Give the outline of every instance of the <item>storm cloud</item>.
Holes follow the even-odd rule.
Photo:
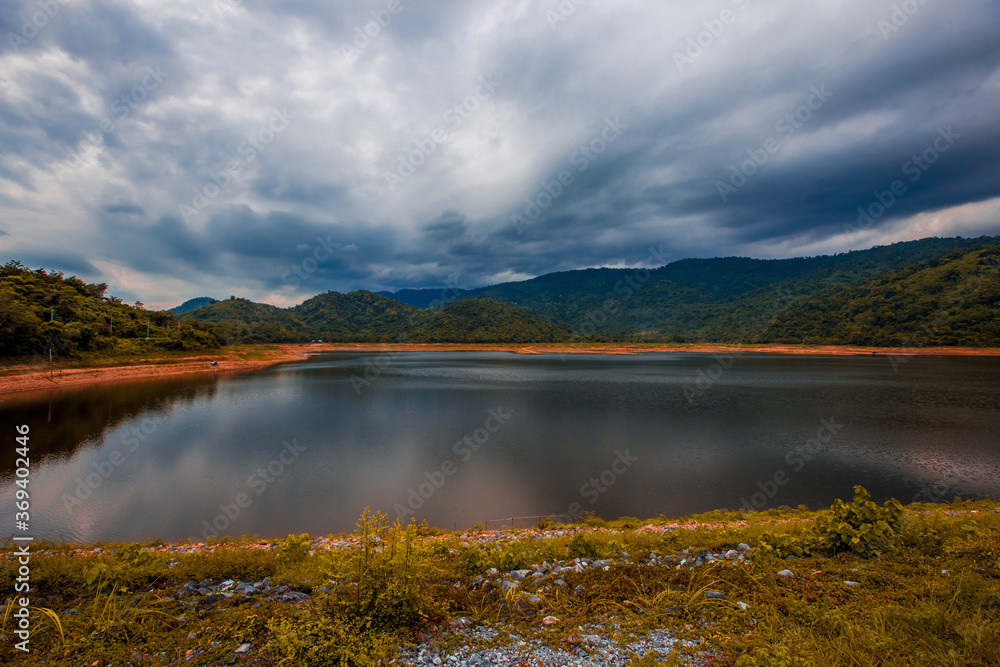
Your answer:
[[[717,0],[709,3],[570,0],[369,1],[334,7],[309,2],[29,0],[0,7],[0,256],[106,283],[122,298],[167,308],[193,296],[237,294],[286,306],[325,290],[474,287],[574,268],[642,265],[660,245],[672,259],[732,255],[779,257],[833,253],[925,236],[1000,234],[1000,6],[989,0],[881,0],[865,3]]]

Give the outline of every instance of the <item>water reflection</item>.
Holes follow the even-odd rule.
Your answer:
[[[172,380],[90,388],[38,400],[0,404],[0,427],[8,434],[18,422],[32,425],[33,517],[38,536],[84,540],[201,537],[210,533],[280,535],[298,531],[319,534],[349,530],[365,505],[451,528],[489,519],[593,510],[605,516],[674,516],[761,500],[768,505],[818,505],[849,495],[853,484],[865,484],[877,499],[894,496],[908,502],[917,494],[1000,495],[998,359],[915,359],[896,375],[885,359],[745,356],[692,401],[684,391],[712,361],[709,355],[667,354],[636,357],[526,356],[501,353],[407,353],[392,359],[346,352],[216,380]],[[11,460],[7,460],[0,497],[0,513],[12,504]],[[816,438],[830,419],[841,426],[822,443]]]

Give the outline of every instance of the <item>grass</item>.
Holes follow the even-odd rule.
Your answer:
[[[834,551],[817,527],[828,526],[832,511],[782,508],[765,512],[714,512],[687,518],[681,529],[653,530],[642,527],[677,525],[670,519],[605,521],[592,517],[574,527],[558,526],[541,536],[537,531],[510,531],[487,545],[478,533],[453,533],[389,523],[383,515],[365,513],[354,534],[354,548],[324,548],[304,535],[269,541],[266,551],[255,536],[218,542],[213,550],[187,554],[161,553],[160,544],[106,545],[94,555],[91,546],[39,543],[31,561],[32,655],[13,650],[11,601],[5,602],[0,661],[5,664],[88,665],[204,665],[227,664],[236,646],[249,642],[255,648],[235,664],[274,665],[345,665],[386,664],[401,646],[423,639],[445,649],[468,641],[445,632],[448,620],[461,617],[496,628],[500,638],[539,639],[555,648],[586,623],[604,624],[606,634],[623,641],[661,627],[693,643],[670,659],[683,661],[698,651],[700,663],[744,667],[826,665],[1000,665],[1000,502],[958,501],[949,504],[906,506],[896,528],[878,538],[879,552]],[[186,581],[257,580],[266,578],[314,593],[308,602],[294,604],[237,596],[209,607],[176,595]],[[564,573],[565,589],[549,580],[506,593],[472,585],[493,567],[503,571],[582,556],[614,559],[609,568]],[[675,566],[681,557],[736,548],[741,541],[754,547],[746,564],[707,563],[697,568]],[[12,599],[16,562],[0,560],[0,596]],[[866,506],[863,498],[844,504],[839,517],[883,510]],[[766,544],[798,544],[805,555],[787,559]],[[650,554],[675,557],[669,567],[648,564]],[[634,656],[633,665],[663,665],[652,656]],[[560,620],[549,627],[539,621],[548,614]],[[709,590],[724,593],[725,600],[705,597]],[[776,575],[787,567],[794,578]]]

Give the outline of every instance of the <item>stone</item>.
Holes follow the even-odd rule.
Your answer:
[[[240,645],[235,649],[234,653],[240,654],[245,653],[253,646],[249,643],[245,643]]]
[[[543,618],[542,623],[547,626],[550,626],[560,622],[558,618],[550,615]]]
[[[736,602],[736,606],[740,609],[744,611],[748,609],[750,605],[742,601],[738,601],[740,602]]]
[[[777,576],[784,578],[794,578],[795,576],[791,570],[787,569],[783,569],[777,573]]]
[[[512,579],[520,581],[532,574],[532,570],[515,570],[509,573],[509,575]]]
[[[704,596],[709,599],[727,600],[726,594],[718,591],[710,590],[704,591]]]
[[[743,552],[749,551],[752,549],[751,548],[748,544],[744,543],[739,543],[737,547],[739,551],[745,551]]]

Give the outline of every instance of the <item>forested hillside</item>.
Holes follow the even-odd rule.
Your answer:
[[[1000,246],[992,246],[980,250],[958,251],[917,264],[886,272],[860,283],[836,287],[796,302],[785,311],[777,314],[767,333],[772,342],[790,342],[887,346],[997,346],[1000,341]]]
[[[147,311],[140,303],[130,306],[104,293],[108,287],[9,262],[0,269],[0,355],[46,354],[50,346],[57,355],[70,357],[91,354],[136,354],[154,350],[207,349],[222,343],[329,342],[452,342],[456,343],[635,342],[805,343],[812,344],[1000,346],[997,257],[1000,253],[1000,237],[934,238],[824,257],[765,260],[742,258],[688,259],[657,268],[584,270],[554,273],[530,280],[468,291],[410,290],[400,295],[432,307],[422,308],[364,290],[322,293],[288,309],[233,297],[223,301],[201,298],[184,305],[210,304],[179,314]]]
[[[488,300],[469,300],[431,309],[420,309],[365,290],[358,290],[346,294],[331,292],[318,295],[295,307],[284,309],[240,299],[226,300],[182,314],[182,321],[201,321],[213,324],[228,341],[248,343],[265,342],[304,342],[308,341],[389,343],[394,342],[445,342],[528,343],[565,341],[571,334],[565,329],[507,304]]]
[[[0,266],[0,357],[37,355],[47,359],[51,347],[53,358],[74,358],[90,355],[130,355],[162,350],[198,350],[218,348],[222,342],[210,325],[197,322],[180,323],[171,313],[146,310],[140,302],[129,306],[113,296],[105,296],[107,284],[89,284],[56,271],[30,270],[14,260]]]
[[[860,282],[883,272],[936,257],[953,250],[1000,243],[1000,237],[982,237],[978,239],[932,238],[828,256],[774,260],[739,258],[685,259],[653,270],[621,269],[593,269],[556,273],[521,282],[502,284],[469,292],[461,298],[490,298],[506,302],[566,326],[579,335],[598,340],[638,339],[671,342],[760,342],[768,319],[795,299],[817,294],[835,286]]]

